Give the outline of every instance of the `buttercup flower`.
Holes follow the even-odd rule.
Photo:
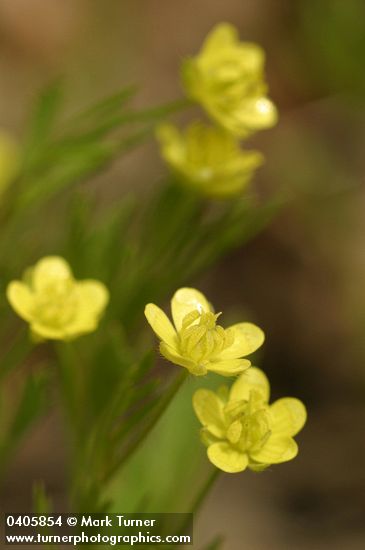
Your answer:
[[[16,175],[19,167],[20,161],[19,149],[14,139],[4,131],[0,131],[0,194],[3,193],[11,181]]]
[[[244,189],[249,182],[255,169],[263,163],[263,156],[257,151],[242,151],[236,139],[223,129],[212,126],[206,126],[200,123],[193,123],[182,135],[174,125],[164,125],[158,129],[157,136],[161,144],[161,151],[164,159],[176,173],[182,182],[206,195],[221,197],[235,195]]]
[[[229,391],[227,387],[221,388],[217,393],[204,389],[197,390],[193,398],[193,406],[196,414],[203,426],[202,433],[202,440],[206,444],[208,459],[218,468],[229,473],[241,472],[248,467],[253,470],[260,471],[272,464],[285,462],[294,458],[298,452],[298,447],[293,438],[302,428],[306,421],[306,409],[302,402],[294,398],[283,398],[278,400],[271,405],[268,404],[270,389],[268,380],[262,371],[252,366],[236,380]]]
[[[63,258],[55,256],[49,256],[38,261],[35,266],[25,272],[23,281],[14,281],[9,284],[7,290],[7,296],[9,301],[16,313],[30,324],[31,331],[37,338],[46,339],[65,340],[72,339],[80,335],[94,331],[97,327],[101,315],[109,300],[109,294],[104,284],[95,280],[88,280],[76,281],[73,276],[69,265]]]
[[[187,59],[184,63],[182,69],[183,83],[188,96],[202,105],[211,117],[230,132],[239,137],[244,137],[255,131],[273,126],[277,120],[277,111],[271,100],[266,97],[267,89],[263,74],[264,62],[264,52],[259,46],[253,43],[239,41],[237,30],[231,24],[223,23],[216,26],[209,34],[204,43],[202,50],[196,57]]]
[[[210,371],[226,376],[236,375],[242,372],[250,366],[250,361],[244,357],[252,353],[261,346],[264,340],[264,335],[261,329],[250,323],[240,323],[225,329],[216,322],[221,313],[215,314],[204,295],[194,288],[182,288],[174,294],[171,303],[171,309],[174,326],[162,310],[154,304],[148,304],[145,309],[146,318],[154,331],[161,341],[160,350],[163,356],[173,363],[186,368],[194,375],[204,375]]]

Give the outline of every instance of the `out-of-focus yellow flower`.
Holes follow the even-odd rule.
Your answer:
[[[20,160],[19,148],[15,140],[10,135],[3,131],[0,131],[0,195],[4,192],[9,184],[16,175],[19,168]]]
[[[242,151],[236,139],[225,130],[212,126],[207,126],[200,123],[193,123],[182,135],[175,126],[166,124],[158,129],[157,136],[161,145],[162,156],[183,183],[208,196],[225,197],[237,194],[247,186],[256,168],[262,164],[263,156],[258,151]]]
[[[268,404],[270,389],[269,383],[263,372],[259,369],[251,367],[238,378],[229,391],[227,386],[222,388],[216,393],[205,389],[198,390],[193,396],[193,405],[197,416],[203,426],[202,433],[202,440],[206,444],[208,459],[218,468],[229,473],[241,472],[248,467],[253,470],[258,471],[265,469],[269,465],[288,461],[294,458],[298,452],[298,447],[293,438],[302,428],[306,421],[306,409],[302,402],[294,398],[282,398],[270,405]]]
[[[171,309],[174,326],[162,310],[154,304],[148,304],[145,309],[146,318],[154,331],[161,341],[160,350],[163,356],[173,363],[186,368],[193,374],[198,376],[206,374],[210,371],[226,376],[236,375],[242,372],[250,366],[250,360],[242,358],[252,353],[261,346],[264,340],[264,335],[261,329],[250,323],[242,323],[236,324],[227,329],[217,324],[217,320],[221,313],[215,314],[205,296],[197,290],[190,288],[181,288],[174,295],[171,302]]]
[[[23,281],[12,281],[7,287],[7,296],[10,303],[18,315],[29,323],[33,335],[37,338],[43,339],[68,340],[93,331],[97,328],[99,320],[109,300],[109,294],[104,284],[95,280],[86,280],[76,281],[67,262],[62,257],[50,256],[42,259],[24,273]]]
[[[240,42],[237,30],[231,25],[227,23],[221,23],[210,32],[205,41],[202,50],[196,57],[187,59],[184,63],[182,69],[182,74],[184,86],[189,97],[200,103],[209,114],[222,126],[237,136],[244,137],[255,131],[273,126],[277,120],[277,111],[271,100],[266,97],[267,89],[263,74],[264,64],[264,52],[257,44],[245,42]]]

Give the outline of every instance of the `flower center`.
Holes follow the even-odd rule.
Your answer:
[[[74,317],[77,307],[77,298],[73,281],[71,280],[63,280],[61,281],[53,281],[43,287],[42,290],[37,292],[35,298],[35,307],[34,316],[43,324],[55,328],[59,328],[69,323]]]
[[[179,341],[180,353],[184,356],[189,358],[197,364],[202,365],[215,358],[222,351],[233,343],[234,338],[232,334],[216,323],[220,313],[216,314],[209,312],[201,312],[194,310],[184,317],[179,335]]]
[[[242,430],[241,436],[238,442],[237,442],[240,449],[244,451],[258,451],[267,440],[271,433],[269,419],[267,412],[265,410],[261,409],[249,415],[245,415],[241,420]]]
[[[271,426],[269,413],[267,407],[260,401],[260,397],[252,391],[249,400],[231,403],[226,407],[227,429],[226,436],[229,442],[243,452],[250,452],[258,451],[264,444],[271,435]]]

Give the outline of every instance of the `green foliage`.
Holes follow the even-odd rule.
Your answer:
[[[36,482],[33,487],[33,507],[35,512],[39,514],[46,514],[52,512],[52,507],[51,502],[46,493],[44,485],[42,482]]]
[[[7,402],[3,391],[2,402],[3,416],[8,418],[1,435],[0,446],[0,465],[4,468],[24,436],[43,415],[47,409],[48,404],[46,398],[49,379],[49,375],[43,368],[38,371],[27,376],[24,381],[15,407],[8,406],[12,413],[5,409]]]
[[[323,0],[319,2],[303,0],[296,5],[299,17],[299,35],[302,41],[302,46],[307,56],[309,62],[305,65],[313,72],[323,88],[328,92],[338,91],[358,95],[360,101],[364,96],[365,82],[362,62],[365,49],[365,36],[363,26],[365,14],[365,6],[363,0],[349,0],[345,2],[338,0]]]

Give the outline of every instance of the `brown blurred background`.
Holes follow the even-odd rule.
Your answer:
[[[255,183],[264,194],[284,189],[290,201],[273,224],[244,249],[235,251],[201,282],[214,295],[219,296],[221,308],[243,307],[268,335],[261,366],[272,380],[274,397],[290,393],[303,399],[309,407],[309,423],[299,438],[300,452],[297,460],[259,475],[223,476],[209,498],[197,525],[197,540],[205,542],[224,525],[227,550],[342,549],[355,550],[365,548],[365,190],[364,185],[365,91],[365,3],[361,0],[227,0],[143,1],[127,0],[0,0],[0,124],[21,137],[33,96],[51,78],[62,73],[65,78],[70,111],[129,83],[139,84],[138,103],[153,105],[179,96],[178,67],[183,56],[196,52],[206,34],[217,21],[228,20],[237,26],[243,39],[258,41],[267,51],[267,74],[271,92],[281,114],[279,126],[255,138],[255,145],[264,151],[267,161]],[[8,479],[3,506],[5,510],[21,510],[29,505],[30,479],[44,476],[53,494],[63,499],[63,451],[58,419],[50,416],[23,447]],[[112,196],[115,188],[153,185],[163,170],[155,146],[149,146],[114,165],[102,178],[103,192]],[[137,162],[142,154],[145,162]]]

